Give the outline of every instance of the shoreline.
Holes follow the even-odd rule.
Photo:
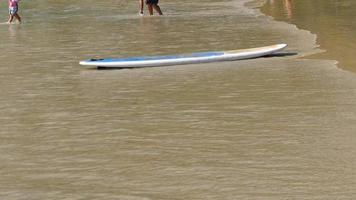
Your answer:
[[[286,50],[293,53],[298,53],[292,57],[302,59],[318,59],[327,60],[335,62],[336,68],[338,61],[317,57],[315,56],[325,52],[325,50],[320,48],[320,46],[317,42],[318,36],[317,34],[313,33],[309,30],[299,28],[296,24],[290,23],[286,21],[277,20],[274,16],[269,13],[262,12],[262,8],[267,5],[267,0],[249,0],[244,3],[245,7],[252,10],[256,15],[256,17],[261,17],[266,18],[267,21],[274,24],[274,29],[281,31],[287,32],[290,38],[296,38],[291,40],[291,42],[287,42],[288,46]]]
[[[257,17],[263,17],[265,18],[273,23],[277,24],[276,29],[280,29],[280,27],[284,27],[284,31],[290,32],[290,36],[296,38],[300,37],[300,39],[293,40],[292,44],[289,42],[287,49],[298,52],[294,57],[299,58],[304,58],[308,59],[312,57],[325,52],[325,50],[321,49],[319,44],[317,43],[318,35],[313,33],[309,30],[300,28],[295,24],[286,22],[288,21],[278,20],[270,13],[266,13],[261,10],[267,4],[267,0],[250,0],[244,3],[244,4],[248,9],[252,9],[255,13]],[[293,44],[293,43],[297,43],[298,44]],[[321,59],[325,58],[318,58]]]
[[[336,67],[341,70],[347,71],[352,73],[356,73],[356,61],[352,58],[356,51],[352,48],[354,42],[352,38],[352,35],[354,31],[349,25],[349,10],[346,9],[337,4],[332,4],[328,1],[323,2],[318,10],[308,9],[312,6],[311,1],[304,2],[290,1],[275,1],[272,3],[267,0],[255,0],[259,5],[254,7],[262,14],[278,22],[282,22],[294,26],[300,30],[305,30],[316,36],[315,43],[315,48],[320,51],[311,55],[303,56],[307,59],[314,59],[331,60],[336,62]],[[335,12],[329,13],[334,9],[340,9]],[[312,18],[314,20],[306,20]]]

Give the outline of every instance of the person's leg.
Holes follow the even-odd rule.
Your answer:
[[[139,14],[142,15],[143,15],[143,10],[144,4],[143,0],[139,0],[140,9]]]
[[[14,16],[21,24],[21,18],[18,14],[17,12]]]
[[[14,16],[10,14],[9,18],[7,22],[7,23],[11,23],[13,21],[14,17]]]
[[[160,15],[162,15],[163,14],[160,8],[157,4],[154,4],[153,7],[159,14]]]
[[[152,4],[147,4],[148,10],[150,15],[153,15],[153,8]]]

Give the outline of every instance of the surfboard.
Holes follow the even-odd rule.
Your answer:
[[[91,59],[88,60],[80,61],[80,65],[101,67],[110,68],[133,68],[148,67],[163,66],[176,65],[191,64],[212,62],[225,61],[230,61],[256,58],[264,56],[270,55],[283,49],[288,46],[286,44],[278,44],[274,45],[255,48],[235,50],[225,51],[198,52],[194,53],[177,55],[149,56],[118,58]]]

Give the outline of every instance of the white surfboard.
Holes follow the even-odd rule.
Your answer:
[[[116,58],[94,59],[80,61],[80,65],[101,67],[114,68],[131,68],[148,67],[161,66],[178,65],[187,64],[202,63],[222,61],[229,61],[255,58],[272,54],[281,50],[285,48],[288,44],[278,44],[269,46],[254,48],[238,50],[224,51],[202,52],[193,53],[189,54],[175,55],[153,56],[134,57],[122,58]]]

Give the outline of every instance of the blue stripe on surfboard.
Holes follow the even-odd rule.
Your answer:
[[[187,58],[206,57],[219,56],[224,55],[224,52],[201,52],[197,53],[187,54],[177,55],[157,56],[145,56],[139,57],[119,58],[110,58],[100,59],[94,60],[96,59],[91,60],[87,60],[91,62],[123,62],[142,61],[162,60],[173,59]]]

